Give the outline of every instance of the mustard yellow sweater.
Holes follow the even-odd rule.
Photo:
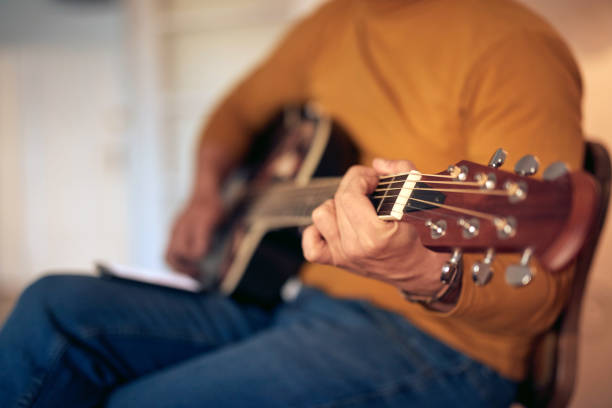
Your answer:
[[[562,40],[546,22],[511,0],[338,0],[329,2],[295,26],[274,51],[255,71],[245,78],[215,110],[203,132],[203,141],[225,144],[238,159],[245,151],[249,136],[284,104],[314,100],[349,131],[360,150],[365,165],[374,157],[412,160],[421,172],[435,173],[462,159],[485,163],[496,148],[503,147],[509,152],[508,164],[529,153],[539,156],[543,168],[553,161],[563,160],[572,168],[580,168],[583,149],[581,126],[581,81],[577,66]],[[462,293],[455,309],[443,315],[405,301],[394,287],[331,267],[307,264],[303,269],[302,280],[337,296],[365,299],[403,315],[425,331],[513,379],[521,379],[525,373],[527,355],[534,337],[552,324],[565,301],[572,278],[572,269],[553,275],[537,267],[535,279],[525,288],[512,288],[504,282],[505,265],[517,262],[518,255],[496,256],[492,281],[484,287],[474,286],[469,273],[464,273]],[[466,255],[463,260],[468,267],[483,255]]]

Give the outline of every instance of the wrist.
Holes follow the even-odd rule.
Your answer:
[[[423,246],[421,251],[417,253],[413,253],[410,259],[418,260],[406,266],[408,279],[404,279],[395,284],[402,292],[412,293],[424,297],[433,297],[445,286],[441,279],[441,270],[444,264],[448,261],[449,257],[448,253],[443,253],[432,251]]]
[[[196,179],[194,183],[190,199],[190,202],[194,203],[203,202],[208,202],[213,197],[218,197],[220,189],[221,181],[219,178],[213,177],[210,173],[206,173],[208,174],[199,175]]]
[[[424,285],[420,285],[417,290],[413,284],[411,288],[399,287],[402,293],[406,299],[413,302],[420,303],[430,309],[441,311],[447,311],[456,305],[461,292],[463,269],[460,251],[454,253],[449,260],[448,254],[437,254],[430,259],[430,262],[422,262],[428,269],[425,275],[428,279]]]

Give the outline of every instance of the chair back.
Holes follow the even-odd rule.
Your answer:
[[[609,154],[604,146],[595,142],[586,142],[584,164],[584,169],[593,175],[600,188],[600,207],[589,238],[577,258],[572,289],[567,304],[552,328],[541,336],[533,350],[530,371],[528,377],[519,387],[517,401],[527,407],[566,407],[572,395],[577,367],[578,335],[580,314],[587,278],[604,223],[609,202],[610,192],[611,167]]]

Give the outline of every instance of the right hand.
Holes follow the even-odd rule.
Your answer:
[[[192,198],[175,220],[166,252],[166,260],[171,267],[177,271],[195,277],[199,274],[198,264],[202,257],[207,253],[214,230],[222,215],[222,205],[218,190],[204,197]]]

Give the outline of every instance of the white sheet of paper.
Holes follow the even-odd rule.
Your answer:
[[[198,292],[202,290],[202,285],[196,280],[188,276],[167,270],[154,270],[138,267],[124,265],[116,263],[102,262],[96,262],[97,271],[101,274],[114,276],[125,279],[143,282],[155,285],[163,286],[193,292]]]

